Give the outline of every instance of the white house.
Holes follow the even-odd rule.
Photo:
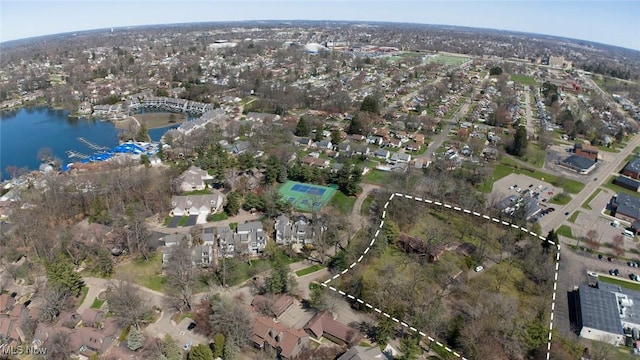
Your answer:
[[[221,210],[224,199],[223,195],[216,191],[212,194],[182,196],[176,196],[172,197],[172,205],[171,216],[197,215],[204,214],[215,213]]]
[[[181,186],[181,190],[186,192],[196,190],[202,190],[206,188],[206,180],[212,180],[213,176],[209,175],[206,171],[200,168],[195,166],[191,166],[180,176]]]

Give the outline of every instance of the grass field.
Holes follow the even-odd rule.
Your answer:
[[[97,298],[95,298],[91,306],[91,309],[100,309],[106,300],[102,300]]]
[[[510,76],[510,80],[514,81],[516,83],[523,84],[521,85],[535,86],[537,85],[537,81],[533,78],[529,76],[517,74],[513,74]]]
[[[308,184],[292,181],[287,181],[278,190],[282,197],[287,200],[296,208],[303,211],[311,211],[320,209],[329,202],[336,192],[336,188],[327,187],[318,185]]]
[[[371,171],[364,176],[363,181],[367,183],[378,184],[378,185],[382,184],[386,184],[388,181],[393,175],[393,173],[388,171],[383,171],[375,169],[372,169]]]
[[[557,176],[527,167],[524,167],[504,155],[499,164],[495,164],[493,175],[478,188],[483,192],[487,193],[492,191],[493,183],[494,182],[512,173],[526,175],[539,180],[548,182],[555,186],[562,187],[567,193],[577,194],[584,188],[584,184],[574,180],[562,178]]]
[[[580,214],[582,212],[578,211],[573,212],[571,215],[568,219],[569,222],[574,223],[576,223],[575,222],[577,218]]]
[[[573,239],[574,239],[571,228],[569,226],[565,225],[561,225],[557,230],[557,234],[566,237]]]
[[[424,61],[425,63],[429,63],[434,62],[448,66],[456,66],[464,63],[470,59],[463,57],[448,55],[439,54],[430,57],[426,57]]]
[[[565,205],[570,202],[571,198],[571,196],[565,193],[561,193],[552,197],[549,201],[550,203],[555,204],[561,205]]]
[[[150,257],[149,261],[137,260],[132,260],[129,262],[121,265],[116,268],[116,274],[124,274],[132,281],[140,285],[156,291],[164,291],[165,278],[160,275],[162,263],[162,255],[159,250]]]
[[[627,288],[632,290],[639,291],[640,291],[640,283],[638,283],[621,279],[620,278],[612,277],[605,275],[599,275],[597,280],[612,284]]]
[[[147,127],[147,129],[161,128],[181,123],[187,121],[187,115],[180,113],[156,112],[150,112],[152,113],[138,114],[133,115],[141,124],[145,124]]]
[[[591,194],[581,206],[583,208],[588,210],[592,210],[591,206],[589,205],[592,200],[599,194],[602,189],[598,188]]]
[[[338,190],[331,200],[329,204],[339,210],[341,214],[346,215],[350,214],[356,201],[356,197],[351,197],[347,196]]]
[[[364,200],[361,207],[360,212],[361,215],[364,216],[368,216],[370,215],[370,211],[373,200],[373,197],[371,196],[367,196]]]
[[[315,264],[310,266],[296,271],[295,274],[299,277],[304,276],[311,273],[318,271],[324,268],[324,267],[318,264]]]

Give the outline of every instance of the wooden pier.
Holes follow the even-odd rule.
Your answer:
[[[110,149],[107,147],[98,145],[82,137],[78,137],[78,140],[93,150],[100,151],[105,151]]]
[[[69,150],[65,152],[69,158],[74,158],[86,159],[90,157],[90,156],[73,150]]]

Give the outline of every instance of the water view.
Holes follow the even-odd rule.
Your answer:
[[[118,145],[118,131],[110,122],[88,119],[69,118],[67,112],[45,108],[24,108],[14,112],[5,112],[0,114],[0,170],[3,180],[10,176],[6,171],[6,167],[11,165],[35,171],[41,165],[37,155],[40,149],[47,147],[51,149],[54,157],[61,159],[63,163],[78,161],[78,158],[69,158],[67,154],[69,150],[91,156],[95,151],[78,139],[83,138],[96,145],[110,147]],[[153,140],[158,140],[168,128],[153,129],[148,132]]]

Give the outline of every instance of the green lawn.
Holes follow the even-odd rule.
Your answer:
[[[598,188],[591,194],[581,206],[581,207],[586,209],[588,210],[592,210],[591,206],[589,205],[592,200],[599,194],[602,189]]]
[[[526,155],[521,159],[527,162],[538,168],[542,168],[544,164],[546,157],[546,151],[540,148],[537,144],[533,143],[529,143],[527,148]]]
[[[363,201],[360,211],[360,214],[363,216],[368,216],[370,213],[370,209],[373,201],[373,197],[369,196],[367,196]]]
[[[511,75],[510,76],[510,80],[514,81],[516,83],[523,84],[521,85],[535,86],[537,85],[537,81],[532,77],[524,75],[517,74],[513,74]]]
[[[95,298],[91,306],[92,309],[100,309],[106,300],[102,300],[97,298]]]
[[[81,289],[81,293],[80,298],[78,304],[79,305],[81,305],[86,299],[86,297],[88,293],[89,289],[87,286],[83,286]]]
[[[122,274],[132,281],[140,285],[156,291],[164,291],[164,288],[166,279],[161,275],[162,259],[162,255],[161,251],[158,251],[150,256],[149,261],[135,259],[121,265],[116,268],[116,274]]]
[[[627,288],[632,290],[639,291],[640,291],[640,283],[638,283],[630,281],[623,280],[619,278],[609,276],[605,275],[599,275],[597,280],[612,284]]]
[[[575,211],[568,219],[569,222],[574,223],[575,223],[576,220],[578,216],[579,216],[581,212],[579,211]]]
[[[616,176],[613,176],[609,178],[609,179],[603,186],[612,190],[617,193],[621,193],[619,192],[625,193],[629,195],[637,197],[640,195],[639,193],[629,189],[620,186],[613,183],[614,179],[615,180]]]
[[[226,213],[222,212],[223,213],[219,213],[213,214],[208,216],[207,221],[211,221],[212,222],[226,220],[228,219],[228,215]]]
[[[181,227],[186,225],[187,222],[189,217],[185,215],[186,216],[182,216],[179,221],[177,225],[177,226]]]
[[[310,266],[296,271],[295,274],[299,277],[304,276],[311,273],[318,271],[324,268],[324,266],[317,264],[315,264]]]
[[[598,149],[602,151],[614,153],[619,153],[620,151],[620,150],[614,147],[598,146]]]
[[[163,226],[167,226],[172,218],[171,216],[168,216],[164,219]]]
[[[183,195],[202,195],[209,194],[213,193],[207,188],[206,188],[202,190],[195,190],[187,192],[184,192]]]
[[[356,201],[356,197],[354,196],[349,197],[340,191],[336,191],[335,195],[334,195],[329,204],[329,205],[339,209],[342,214],[345,215],[351,214],[351,212]]]
[[[569,226],[565,225],[561,225],[557,230],[556,232],[559,236],[560,235],[573,239],[574,239],[571,228]]]
[[[565,193],[561,193],[552,197],[549,201],[550,203],[554,204],[565,205],[570,202],[571,198],[571,196]]]
[[[393,173],[388,171],[383,171],[375,169],[370,170],[364,177],[363,182],[375,184],[386,184],[393,175]]]

